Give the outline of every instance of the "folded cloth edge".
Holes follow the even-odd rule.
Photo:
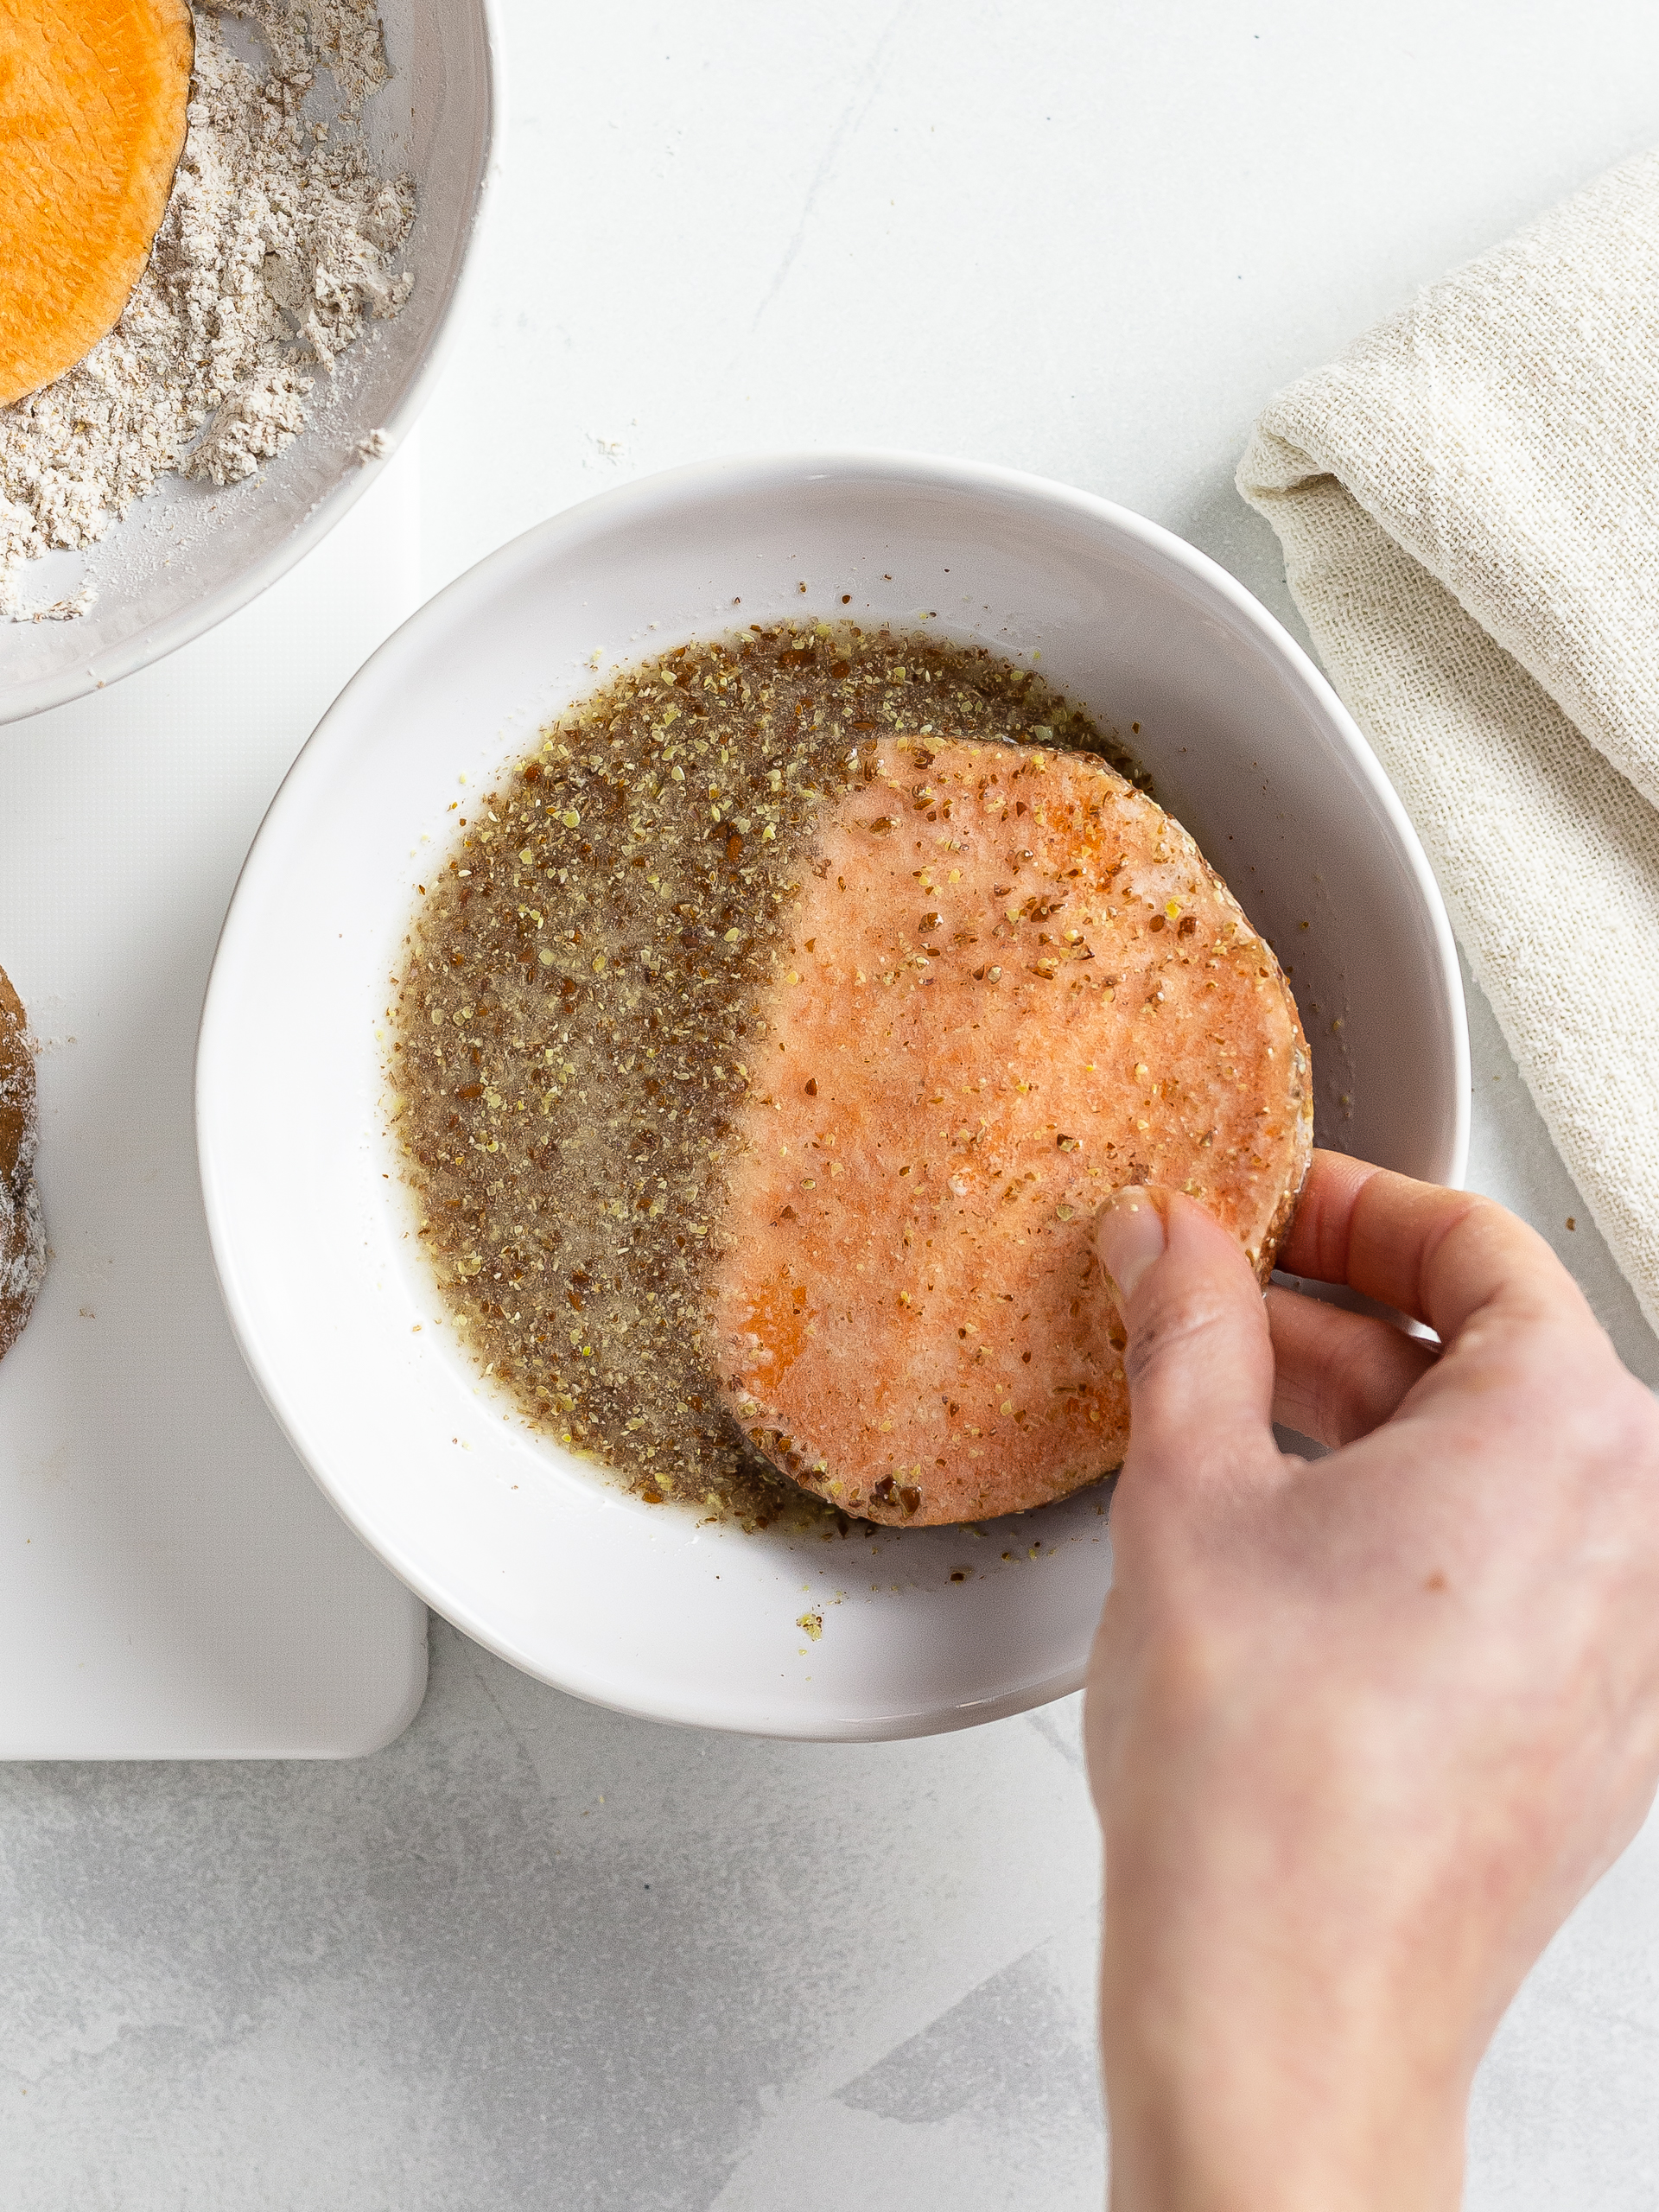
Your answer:
[[[1328,472],[1431,576],[1451,590],[1644,797],[1659,805],[1659,149],[1618,163],[1504,242],[1454,270],[1363,335],[1338,359],[1303,376],[1268,401],[1236,473],[1240,493],[1265,512],[1262,498]]]
[[[1659,815],[1586,739],[1532,675],[1354,498],[1332,467],[1303,458],[1273,432],[1257,431],[1238,468],[1239,491],[1273,524],[1284,549],[1287,583],[1333,682],[1401,795],[1446,894],[1457,932],[1554,1141],[1649,1321],[1659,1330],[1659,950],[1648,951],[1659,908]]]

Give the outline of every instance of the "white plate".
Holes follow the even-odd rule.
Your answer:
[[[873,1738],[944,1730],[1026,1708],[1077,1688],[1110,1567],[1103,1497],[1089,1493],[986,1530],[899,1530],[831,1541],[699,1526],[690,1511],[638,1503],[524,1427],[453,1349],[416,1248],[383,1109],[380,1033],[416,880],[436,855],[458,777],[474,787],[594,678],[589,656],[624,659],[740,622],[832,611],[938,631],[1040,659],[1045,674],[1132,740],[1159,785],[1292,967],[1313,1046],[1321,1136],[1417,1176],[1459,1180],[1466,1143],[1467,1045],[1454,948],[1433,880],[1398,803],[1335,696],[1270,616],[1214,563],[1157,527],[1092,497],[1013,472],[904,455],[809,455],[718,461],[634,483],[560,516],[496,553],[431,602],[366,664],[312,738],[270,810],[232,904],[210,984],[198,1056],[198,1126],[207,1215],[223,1289],[243,1351],[296,1449],[353,1528],[435,1607],[512,1662],[584,1698],[661,1719],[798,1737]],[[821,1610],[821,1638],[798,1624]]]
[[[238,1357],[219,1300],[200,1199],[192,1110],[196,1021],[224,912],[249,842],[306,734],[355,665],[419,603],[419,453],[405,450],[326,544],[256,605],[119,692],[73,702],[5,734],[0,822],[0,954],[28,1008],[36,1044],[41,1139],[37,1169],[53,1256],[29,1325],[0,1365],[0,1758],[177,1759],[358,1756],[390,1741],[419,1707],[426,1680],[427,1611],[343,1528],[288,1449]]]
[[[418,207],[404,262],[416,279],[410,302],[392,321],[375,324],[327,377],[317,378],[307,432],[246,483],[227,489],[168,475],[86,555],[55,553],[29,570],[25,588],[30,601],[71,592],[87,574],[99,587],[90,613],[70,622],[0,623],[0,724],[19,719],[107,685],[200,635],[265,590],[341,519],[376,474],[358,461],[358,443],[376,428],[406,436],[432,388],[452,331],[492,170],[501,99],[494,0],[379,0],[391,79],[364,107],[364,131],[383,170],[415,177]]]

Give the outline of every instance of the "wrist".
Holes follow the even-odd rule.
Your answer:
[[[1457,2212],[1462,2189],[1466,2087],[1440,2060],[1422,2056],[1389,2020],[1335,2019],[1305,1991],[1268,1992],[1259,1978],[1186,1976],[1179,2005],[1163,2000],[1155,1974],[1120,1996],[1109,1949],[1103,2005],[1103,2044],[1111,2148],[1111,2212]]]

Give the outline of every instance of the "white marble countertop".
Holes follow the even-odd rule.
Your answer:
[[[444,2210],[580,2212],[1081,2212],[1101,2202],[1103,2141],[1092,2051],[1096,1853],[1071,1705],[931,1743],[863,1747],[791,1746],[673,1732],[589,1709],[527,1681],[439,1628],[427,1706],[390,1751],[344,1765],[10,1767],[0,1778],[0,2199],[33,2212]],[[512,532],[626,474],[715,452],[811,443],[928,448],[1026,467],[1103,492],[1192,537],[1292,622],[1272,539],[1231,491],[1232,461],[1266,392],[1612,160],[1659,137],[1659,16],[1632,1],[1398,0],[1389,10],[1221,0],[851,0],[831,12],[791,0],[619,0],[605,10],[504,0],[512,78],[508,169],[473,323],[420,434],[424,583],[432,589]],[[1511,2212],[1648,2212],[1659,2196],[1659,1831],[1652,1824],[1547,1955],[1498,2037],[1476,2096],[1469,2203]],[[1633,1367],[1659,1382],[1659,1353],[1554,1155],[1484,1005],[1473,998],[1475,1182],[1523,1211],[1573,1266]]]

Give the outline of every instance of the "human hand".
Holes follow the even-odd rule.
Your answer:
[[[1523,1975],[1558,1925],[1638,1828],[1659,1779],[1659,1408],[1621,1365],[1576,1287],[1539,1236],[1491,1203],[1317,1153],[1282,1265],[1302,1277],[1345,1283],[1435,1329],[1444,1351],[1389,1325],[1274,1288],[1264,1301],[1236,1243],[1191,1200],[1131,1187],[1103,1210],[1099,1247],[1126,1319],[1134,1433],[1111,1510],[1116,1575],[1091,1662],[1085,1729],[1107,1858],[1102,2018],[1116,2212],[1428,2212],[1459,2202],[1466,2100],[1476,2063]],[[1312,1464],[1279,1452],[1269,1416],[1340,1449]]]

